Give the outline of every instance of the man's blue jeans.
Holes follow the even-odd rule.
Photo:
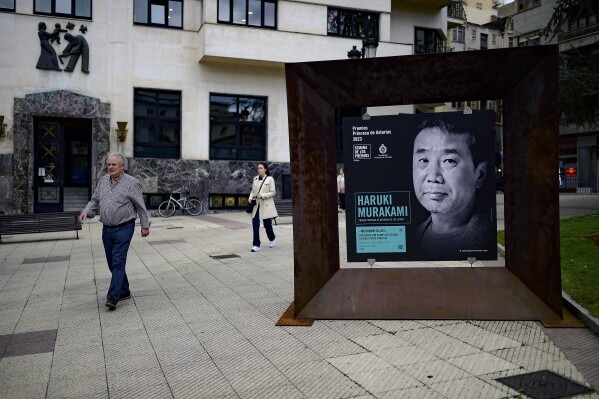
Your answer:
[[[111,282],[106,299],[117,303],[122,296],[130,295],[129,284],[125,269],[128,250],[134,232],[135,224],[131,223],[120,227],[112,227],[104,226],[102,233],[102,239],[109,269],[112,274]]]
[[[252,220],[253,228],[253,246],[260,247],[261,244],[259,231],[260,227],[260,221],[259,208]],[[272,219],[264,219],[263,222],[267,235],[270,241],[274,241],[275,237],[274,231],[272,225]]]

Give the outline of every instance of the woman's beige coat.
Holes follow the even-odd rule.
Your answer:
[[[251,216],[253,219],[259,206],[260,219],[268,219],[278,217],[274,201],[274,198],[276,194],[275,182],[273,177],[269,176],[265,176],[265,180],[259,193],[259,190],[262,182],[257,175],[253,180],[252,189],[248,201],[249,202],[260,193],[267,198],[261,199],[257,198],[257,204],[254,208]]]

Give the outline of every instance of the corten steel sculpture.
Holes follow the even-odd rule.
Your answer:
[[[294,269],[294,302],[286,314],[293,313],[295,320],[304,319],[459,319],[554,320],[562,318],[559,239],[558,186],[555,170],[558,157],[558,51],[556,45],[483,51],[287,64],[286,69],[293,193]],[[473,100],[480,99],[503,99],[505,183],[506,267],[459,268],[339,269],[339,239],[336,189],[335,109],[347,108]]]

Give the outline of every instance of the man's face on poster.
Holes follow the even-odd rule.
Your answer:
[[[450,215],[454,214],[459,215],[469,214],[474,207],[476,196],[476,189],[482,186],[486,172],[486,163],[482,162],[478,166],[474,165],[473,155],[468,144],[469,134],[449,134],[437,128],[428,128],[421,131],[417,136],[414,142],[413,161],[413,182],[416,196],[421,204],[432,214]]]

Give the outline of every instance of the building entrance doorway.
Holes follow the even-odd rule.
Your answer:
[[[42,118],[34,118],[34,125],[34,213],[73,211],[82,210],[90,198],[91,178],[91,142],[92,124],[91,119]]]

